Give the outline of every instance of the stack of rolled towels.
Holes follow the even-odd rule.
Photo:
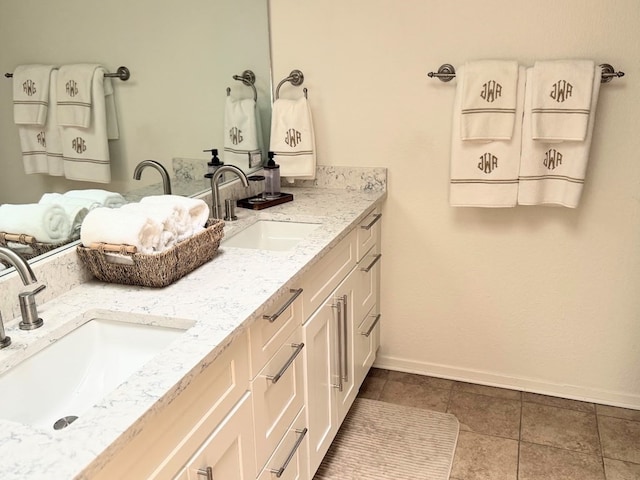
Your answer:
[[[209,208],[203,200],[173,195],[157,195],[142,198],[139,203],[129,203],[116,210],[105,208],[97,208],[89,212],[83,222],[81,230],[81,243],[86,247],[99,243],[135,246],[137,253],[149,254],[162,252],[182,241],[204,230],[209,214]]]
[[[25,204],[6,204],[0,205],[0,232],[34,237],[38,242],[54,244],[69,241],[77,238],[83,221],[91,210],[101,207],[116,208],[125,204],[125,199],[119,193],[96,189],[70,191],[63,194],[55,193],[45,193],[37,203]]]

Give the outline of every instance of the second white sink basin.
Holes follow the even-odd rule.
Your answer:
[[[242,248],[267,250],[276,251],[287,251],[293,249],[297,244],[320,226],[320,224],[296,222],[277,221],[267,220],[260,220],[223,242],[223,246]]]
[[[152,358],[164,349],[186,330],[143,324],[131,323],[95,318],[82,325],[13,367],[0,377],[0,418],[48,429],[62,429],[120,385]]]

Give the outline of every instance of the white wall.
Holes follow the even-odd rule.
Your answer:
[[[319,164],[328,165],[384,166],[389,168],[389,194],[384,213],[382,289],[383,337],[379,366],[640,408],[640,137],[635,131],[640,123],[640,6],[637,0],[606,2],[599,0],[456,0],[271,0],[274,81],[278,81],[296,67],[303,71],[313,109]],[[470,59],[512,58],[531,66],[536,59],[585,58],[610,63],[628,75],[601,87],[591,159],[581,205],[576,209],[522,206],[512,209],[455,209],[448,206],[449,144],[455,82],[446,84],[425,75],[445,63],[459,65]],[[283,87],[282,94],[297,95],[294,87]]]

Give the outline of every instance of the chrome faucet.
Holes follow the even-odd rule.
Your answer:
[[[37,307],[35,300],[35,295],[45,289],[46,285],[41,285],[31,292],[23,292],[18,294],[20,308],[22,318],[18,328],[25,330],[30,330],[41,327],[44,321],[38,316]],[[0,247],[0,258],[12,264],[15,268],[21,278],[24,285],[29,285],[37,282],[37,279],[33,271],[25,259],[21,257],[13,251],[5,247]],[[0,335],[0,346],[2,340]]]
[[[144,160],[137,164],[134,170],[133,178],[140,181],[142,172],[146,167],[152,167],[156,169],[160,174],[162,178],[164,194],[170,194],[172,193],[169,175],[167,171],[163,165],[158,162],[154,160]]]
[[[222,218],[220,211],[219,192],[219,178],[226,172],[228,172],[236,174],[245,188],[249,187],[248,179],[243,171],[239,168],[233,165],[222,165],[216,169],[211,178],[212,198],[212,209],[211,214],[213,218],[220,219]]]

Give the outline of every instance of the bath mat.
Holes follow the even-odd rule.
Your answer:
[[[313,480],[448,480],[450,473],[457,441],[459,428],[458,420],[452,415],[361,398],[357,398],[354,403],[316,474]]]

